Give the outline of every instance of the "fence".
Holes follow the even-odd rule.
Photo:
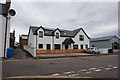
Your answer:
[[[36,57],[36,48],[31,47],[27,45],[24,45],[24,50],[25,50],[30,53],[33,57]]]
[[[67,53],[80,53],[84,52],[84,49],[54,49],[50,50],[36,50],[36,53],[37,55],[42,54],[54,54]]]

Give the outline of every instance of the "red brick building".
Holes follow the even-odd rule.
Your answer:
[[[24,47],[24,45],[28,45],[28,35],[23,35],[19,36],[19,47],[23,49]]]

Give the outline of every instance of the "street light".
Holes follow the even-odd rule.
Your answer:
[[[4,57],[5,59],[5,55],[6,45],[6,41],[7,33],[7,29],[8,23],[7,25],[8,21],[8,18],[11,18],[11,16],[15,16],[16,13],[14,9],[10,9],[8,12],[9,16],[6,16],[6,22],[5,33],[5,37],[4,50]]]

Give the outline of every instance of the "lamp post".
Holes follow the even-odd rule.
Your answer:
[[[5,56],[6,50],[6,44],[7,34],[8,24],[8,20],[12,17],[9,17],[12,16],[15,16],[16,12],[14,11],[16,10],[10,9],[8,12],[9,15],[11,15],[9,16],[6,16],[6,21],[5,32],[5,36],[4,49],[4,58],[6,58],[6,54]]]

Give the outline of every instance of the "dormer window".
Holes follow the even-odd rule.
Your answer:
[[[59,38],[59,33],[56,33],[56,38]]]
[[[84,41],[84,35],[79,35],[79,39],[80,41]]]
[[[43,31],[39,31],[39,37],[41,37],[42,39],[43,35]]]

